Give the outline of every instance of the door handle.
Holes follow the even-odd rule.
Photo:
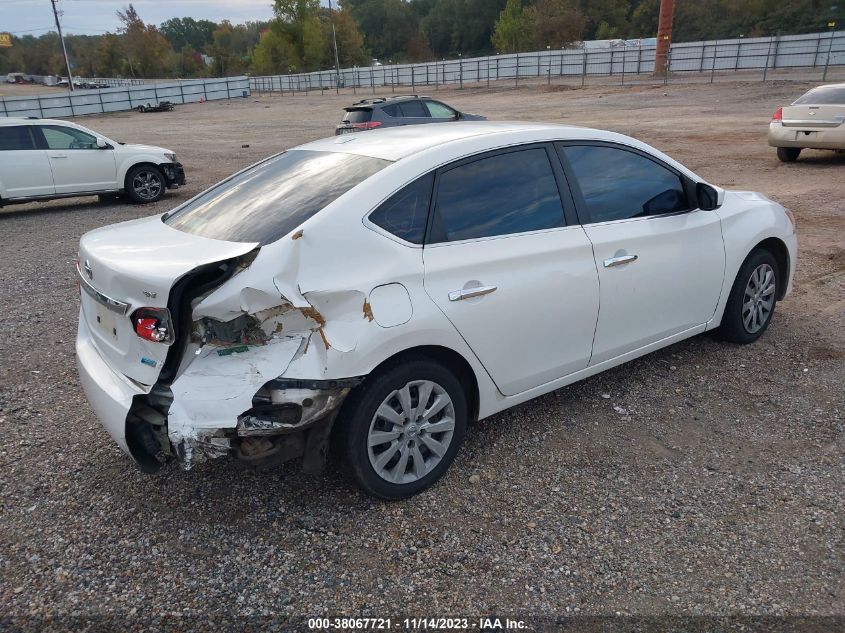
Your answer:
[[[603,263],[604,267],[608,267],[608,268],[621,265],[628,263],[634,262],[638,259],[638,255],[625,255],[605,259]]]
[[[479,286],[450,292],[448,296],[450,301],[459,301],[465,299],[482,296],[493,292],[497,290],[497,286]]]
[[[56,154],[54,155],[50,155],[51,158],[66,158],[69,156],[65,154]]]

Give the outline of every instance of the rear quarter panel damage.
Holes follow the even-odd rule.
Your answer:
[[[381,363],[403,350],[435,342],[464,356],[482,380],[487,376],[452,325],[423,292],[422,249],[402,245],[363,226],[363,214],[393,192],[374,190],[372,203],[365,203],[350,210],[343,207],[345,195],[333,203],[334,213],[327,209],[281,240],[262,247],[254,262],[193,305],[193,333],[178,374],[171,386],[173,401],[169,410],[168,435],[173,446],[182,447],[183,466],[202,455],[213,456],[217,451],[221,429],[234,429],[252,406],[254,395],[273,379],[323,381],[364,377]],[[228,322],[249,315],[252,327],[248,336],[228,343],[208,336],[207,322]],[[385,286],[397,297],[400,290],[404,304],[396,315],[385,309],[381,325],[369,300],[372,291]],[[343,397],[322,400],[339,409]],[[375,293],[377,304],[382,303],[382,290]]]

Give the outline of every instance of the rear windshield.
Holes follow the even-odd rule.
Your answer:
[[[213,239],[241,242],[256,242],[265,245],[282,237],[352,188],[390,164],[390,161],[358,155],[300,150],[293,150],[269,159],[221,183],[165,217],[164,222],[175,229]]]
[[[792,105],[797,105],[810,104],[814,105],[845,104],[845,86],[823,86],[811,90],[795,101]]]
[[[359,109],[355,110],[347,111],[343,119],[344,122],[355,123],[365,123],[371,121],[372,109]]]

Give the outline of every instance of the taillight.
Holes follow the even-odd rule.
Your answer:
[[[165,308],[156,308],[144,307],[136,310],[131,317],[135,333],[142,339],[154,342],[169,344],[173,342],[174,338],[174,333],[169,310]]]
[[[783,108],[779,107],[774,113],[772,117],[772,121],[775,122],[782,122],[783,118]]]
[[[354,123],[352,126],[354,129],[363,131],[364,130],[369,130],[374,129],[381,126],[383,123],[376,121],[371,121],[364,123]]]

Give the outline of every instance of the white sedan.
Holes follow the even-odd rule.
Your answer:
[[[333,442],[361,487],[380,498],[402,498],[423,490],[442,476],[460,448],[467,424],[709,329],[736,343],[752,343],[768,328],[777,302],[789,292],[797,255],[792,214],[760,193],[725,191],[709,184],[671,158],[635,139],[603,131],[548,124],[468,123],[412,126],[317,141],[269,158],[225,180],[167,214],[106,227],[84,235],[79,246],[80,318],[76,348],[82,384],[95,412],[118,444],[149,472],[173,458],[184,466],[227,454],[259,467],[301,457],[306,471],[319,471]]]
[[[149,203],[158,201],[168,188],[175,188],[185,184],[184,170],[173,152],[160,147],[119,143],[78,124],[61,120],[39,119],[0,118],[0,205],[78,196],[125,194],[137,203]]]

